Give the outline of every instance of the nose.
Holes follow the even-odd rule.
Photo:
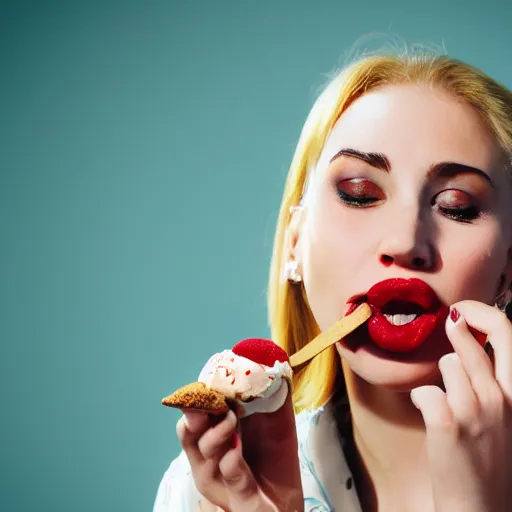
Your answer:
[[[436,267],[436,255],[433,243],[433,234],[421,216],[420,208],[402,208],[391,218],[387,219],[386,226],[383,230],[378,252],[379,261],[386,266],[394,265],[405,268],[417,270],[430,271]]]

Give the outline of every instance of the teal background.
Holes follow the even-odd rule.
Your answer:
[[[0,509],[4,511],[150,511],[162,474],[179,449],[174,430],[178,414],[159,405],[161,397],[194,378],[208,355],[248,336],[268,336],[265,295],[273,232],[285,175],[301,126],[326,73],[343,63],[352,46],[377,48],[385,42],[359,39],[373,33],[398,34],[409,43],[444,44],[451,55],[473,63],[511,87],[512,2],[490,0],[472,5],[446,1],[279,2],[219,1],[91,1],[2,1],[0,10],[1,105],[0,118],[1,340]]]

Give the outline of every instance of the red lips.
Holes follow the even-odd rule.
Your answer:
[[[442,324],[448,315],[448,307],[443,304],[430,286],[420,279],[407,279],[395,278],[380,282],[371,287],[365,297],[361,297],[357,302],[367,301],[374,313],[367,324],[368,333],[373,342],[383,349],[395,352],[411,352],[418,349],[434,330]],[[400,315],[417,314],[415,319],[402,325],[394,325],[389,318],[393,315]]]
[[[440,301],[433,289],[426,283],[419,279],[407,279],[395,278],[380,282],[371,287],[367,293],[367,298],[370,305],[381,308],[391,301],[399,301],[416,305],[426,311],[430,311],[437,308],[440,304]]]

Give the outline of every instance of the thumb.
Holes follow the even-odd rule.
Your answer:
[[[288,395],[282,407],[273,413],[257,413],[240,420],[240,430],[244,457],[263,491],[272,499],[286,499],[286,506],[278,510],[301,510],[303,503],[299,461],[298,456],[298,443],[291,391],[289,390]]]

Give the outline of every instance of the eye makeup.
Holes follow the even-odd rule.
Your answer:
[[[354,178],[336,182],[336,190],[341,201],[348,205],[358,207],[363,207],[372,205],[386,198],[385,195],[379,186],[367,179],[363,178]]]
[[[470,195],[460,190],[452,189],[444,190],[432,198],[431,204],[434,210],[438,211],[448,218],[461,222],[469,223],[478,218],[482,212],[476,200]]]

